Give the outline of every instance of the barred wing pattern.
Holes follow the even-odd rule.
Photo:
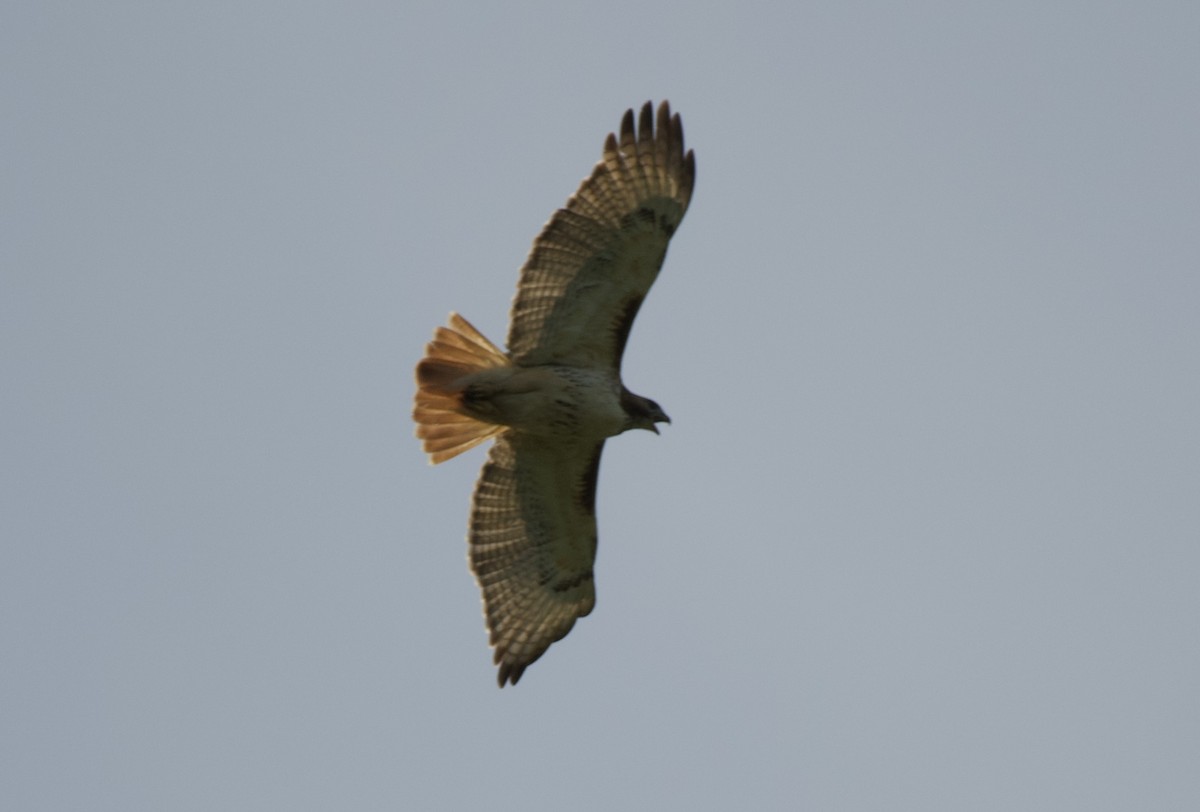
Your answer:
[[[520,274],[508,338],[509,355],[518,366],[554,363],[617,371],[632,322],[664,260],[668,243],[687,210],[695,179],[694,155],[684,151],[682,122],[663,101],[656,114],[648,101],[642,109],[635,129],[633,110],[626,111],[618,136],[607,136],[602,160],[567,203],[553,215],[536,240]]]
[[[439,329],[416,368],[417,390],[413,414],[418,434],[435,465],[495,436],[474,492],[469,531],[469,562],[483,592],[484,610],[501,686],[517,683],[526,668],[595,607],[593,571],[597,545],[595,493],[604,438],[635,428],[657,431],[655,423],[670,421],[659,405],[628,390],[619,378],[621,359],[634,318],[660,270],[670,240],[688,208],[695,181],[695,156],[684,148],[682,122],[665,101],[656,110],[648,101],[637,116],[628,109],[617,134],[606,137],[602,159],[574,194],[546,223],[521,270],[510,322],[507,353],[501,352],[460,316],[452,314],[449,326]]]
[[[496,439],[475,488],[469,537],[469,561],[483,592],[486,617],[500,685],[517,683],[525,668],[543,654],[550,645],[567,634],[577,618],[587,615],[594,606],[593,566],[597,543],[594,499],[602,442],[584,447],[557,444],[526,435],[510,433]]]

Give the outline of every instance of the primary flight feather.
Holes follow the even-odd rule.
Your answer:
[[[439,327],[416,369],[415,432],[435,465],[495,437],[474,492],[469,531],[469,561],[480,586],[500,686],[517,683],[523,671],[595,606],[593,567],[597,544],[595,492],[604,439],[637,427],[657,432],[657,422],[671,422],[657,403],[628,391],[620,379],[621,360],[632,323],[664,260],[668,243],[688,208],[695,177],[694,153],[685,151],[681,121],[664,100],[657,110],[647,101],[636,120],[632,109],[625,112],[619,134],[606,137],[602,159],[568,202],[545,224],[520,272],[505,353],[454,312],[447,327]]]

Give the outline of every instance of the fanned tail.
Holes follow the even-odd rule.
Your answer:
[[[431,464],[437,464],[454,457],[503,432],[507,427],[477,420],[461,412],[462,378],[485,369],[511,366],[508,357],[467,321],[456,313],[450,313],[448,327],[437,327],[434,338],[426,347],[426,355],[416,366],[417,389],[413,418],[417,424],[416,436],[423,441],[423,449],[430,457]]]

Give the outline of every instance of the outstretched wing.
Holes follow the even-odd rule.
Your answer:
[[[469,561],[482,590],[485,613],[500,686],[517,683],[525,668],[570,631],[577,618],[587,615],[594,606],[593,566],[597,542],[594,508],[596,481],[603,443],[568,446],[510,432],[496,439],[475,489],[469,535]]]
[[[687,210],[696,173],[692,151],[685,152],[681,119],[664,100],[655,114],[649,101],[642,107],[636,129],[633,110],[626,111],[618,136],[607,136],[602,160],[567,203],[554,214],[535,241],[519,277],[507,343],[510,356],[517,365],[560,363],[618,371],[631,324],[664,260],[668,242]]]

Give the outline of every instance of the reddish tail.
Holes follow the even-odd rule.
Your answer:
[[[507,356],[457,313],[450,313],[449,327],[438,327],[433,340],[426,346],[426,355],[416,366],[417,389],[413,417],[417,424],[416,436],[423,441],[424,451],[429,454],[431,464],[438,464],[468,450],[506,430],[504,426],[483,422],[460,412],[461,390],[460,381],[466,376],[486,369],[511,366]]]

